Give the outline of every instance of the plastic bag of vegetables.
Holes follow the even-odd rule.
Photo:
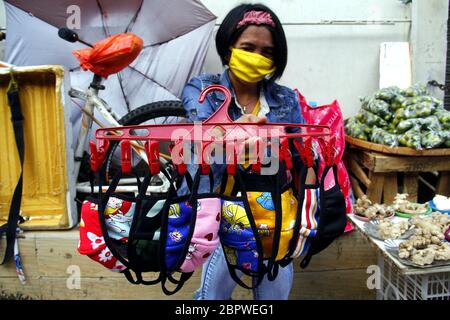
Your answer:
[[[385,120],[369,111],[363,109],[362,108],[358,114],[357,114],[356,118],[361,122],[366,124],[370,126],[385,127],[389,124],[385,121]]]
[[[442,127],[439,120],[437,116],[433,115],[421,120],[422,121],[422,129],[433,131],[437,131],[438,132],[442,130]]]
[[[392,99],[390,104],[390,108],[395,111],[403,107],[405,107],[407,98],[406,98],[399,94],[394,98]]]
[[[345,133],[350,136],[359,139],[367,141],[369,140],[369,136],[372,130],[371,127],[367,126],[367,125],[360,122],[355,118],[357,117],[353,117],[349,119],[348,119],[345,124]]]
[[[380,128],[376,127],[375,126],[372,130],[371,139],[372,142],[381,144],[386,145],[390,147],[397,147],[398,145],[398,139],[397,135],[388,132]]]
[[[449,148],[450,148],[450,130],[443,130],[445,131],[441,131],[441,136],[443,140],[443,146]]]
[[[436,107],[434,103],[430,102],[420,102],[420,103],[409,105],[404,109],[404,117],[405,119],[416,118],[423,118],[427,117],[431,115],[436,111]]]
[[[396,86],[390,86],[392,87],[387,87],[382,89],[378,91],[374,94],[374,98],[377,99],[384,100],[384,101],[389,103],[393,101],[393,99],[400,95],[400,88]]]
[[[446,109],[441,109],[439,108],[436,112],[435,114],[437,117],[442,126],[445,130],[450,130],[450,111],[444,110]]]
[[[434,148],[440,145],[444,142],[444,138],[440,133],[439,131],[429,130],[431,131],[423,131],[421,135],[421,144],[423,148],[428,149]]]
[[[389,121],[392,117],[392,112],[390,111],[389,104],[383,100],[377,99],[370,99],[370,100],[366,102],[365,100],[363,104],[362,103],[362,108],[382,118],[386,121]]]
[[[424,95],[428,95],[428,91],[427,90],[426,85],[420,84],[416,84],[408,88],[401,90],[400,89],[400,94],[401,94],[406,97],[412,97]]]
[[[417,126],[421,127],[424,119],[416,118],[411,118],[413,119],[409,119],[401,120],[396,127],[398,133],[403,133],[407,131],[416,126]]]
[[[421,135],[420,126],[416,126],[402,134],[398,136],[398,141],[400,145],[412,148],[418,150],[422,150],[421,139]]]

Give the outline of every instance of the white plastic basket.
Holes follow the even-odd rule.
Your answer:
[[[382,275],[382,285],[378,297],[384,300],[450,300],[450,272],[443,272],[423,274],[407,275],[403,275],[395,265],[385,260],[384,263]]]

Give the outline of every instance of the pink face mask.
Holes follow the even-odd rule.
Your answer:
[[[181,271],[186,272],[192,272],[201,267],[208,258],[215,250],[219,243],[219,239],[218,234],[221,216],[221,202],[220,198],[204,198],[198,200],[196,220],[192,238],[190,243],[188,252],[181,267]]]

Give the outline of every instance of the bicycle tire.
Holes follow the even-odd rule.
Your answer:
[[[150,120],[166,117],[175,117],[186,118],[186,112],[181,102],[176,100],[168,100],[166,101],[158,101],[144,105],[133,110],[122,117],[118,122],[124,126],[142,124]],[[113,176],[111,165],[113,161],[113,156],[115,151],[119,144],[115,141],[112,140],[105,159],[106,171],[107,176]]]

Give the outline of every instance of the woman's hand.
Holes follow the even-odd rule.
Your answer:
[[[233,122],[240,123],[253,123],[262,124],[267,123],[267,118],[265,117],[259,117],[255,115],[251,114],[245,114]],[[249,156],[250,160],[254,160],[254,156],[253,152],[248,152],[251,150],[255,150],[256,145],[259,141],[263,142],[261,138],[256,136],[257,137],[248,137],[244,142],[245,153],[250,153]]]
[[[254,123],[263,124],[267,122],[267,118],[265,117],[259,117],[255,115],[251,114],[245,114],[233,122],[249,122]]]

